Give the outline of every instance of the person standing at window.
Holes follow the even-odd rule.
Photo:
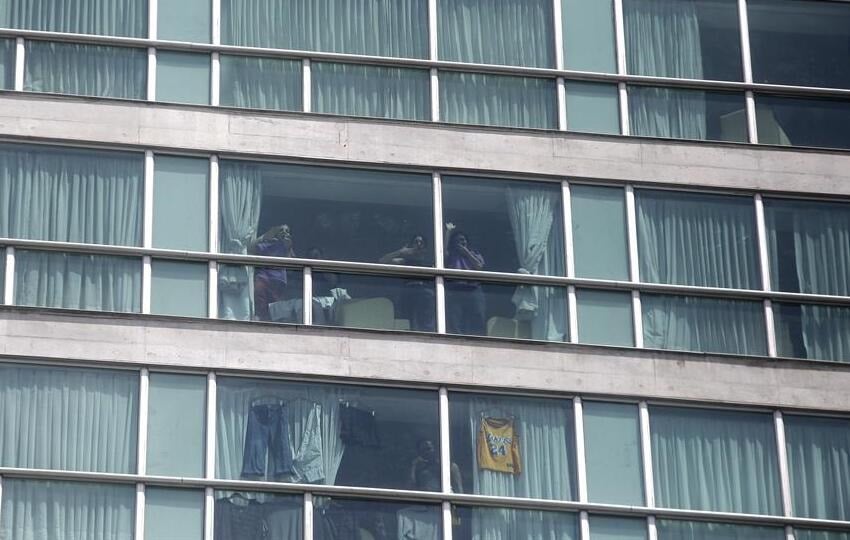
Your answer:
[[[485,298],[480,282],[473,280],[451,280],[446,283],[447,298],[446,305],[446,319],[448,333],[471,335],[485,335],[485,319],[486,305]],[[484,270],[485,264],[483,256],[473,249],[466,233],[455,228],[454,224],[448,222],[446,226],[448,234],[445,257],[445,268],[450,269],[473,270]]]

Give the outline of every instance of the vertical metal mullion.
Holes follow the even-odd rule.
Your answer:
[[[210,82],[210,106],[220,106],[220,56],[219,52],[212,52],[210,56],[211,57]]]
[[[764,204],[761,194],[754,194],[754,202],[757,237],[757,244],[760,268],[760,273],[762,284],[762,290],[767,291],[771,291],[770,268],[765,216],[764,211]],[[771,299],[764,299],[763,303],[768,355],[775,358],[778,354],[777,351],[776,334],[773,307]]]
[[[582,503],[588,502],[588,490],[586,470],[586,453],[583,414],[583,405],[580,397],[573,397],[573,403],[575,438],[576,463],[577,479],[578,501]]]
[[[2,509],[3,493],[3,478],[4,477],[0,476],[0,509]]]
[[[311,112],[312,108],[312,74],[311,61],[308,59],[303,59],[302,64],[302,98],[303,112]]]
[[[566,84],[563,77],[558,77],[556,80],[557,94],[558,122],[558,131],[568,131],[567,105]]]
[[[751,48],[749,36],[749,30],[747,4],[746,0],[737,0],[739,22],[741,55],[742,61],[743,77],[743,81],[748,84],[753,82],[751,52]],[[756,116],[754,95],[751,90],[746,90],[745,95],[746,117],[747,125],[748,139],[750,143],[758,143],[757,116]]]
[[[9,305],[14,305],[15,261],[15,247],[7,246],[5,252],[5,282],[3,285],[3,294],[4,304]]]
[[[156,96],[157,63],[156,50],[154,47],[149,47],[147,50],[148,59],[147,66],[147,101],[156,101]]]
[[[211,0],[211,36],[213,45],[221,45],[221,0]]]
[[[657,540],[658,536],[657,537],[657,533],[656,516],[647,516],[647,532],[648,540]]]
[[[137,459],[137,474],[141,476],[146,475],[147,463],[147,453],[149,393],[150,375],[148,368],[142,368],[140,372],[138,408]]]
[[[571,195],[570,186],[568,181],[562,181],[562,203],[563,207],[562,218],[562,225],[564,233],[566,274],[569,278],[575,277],[574,242],[572,227]],[[571,343],[578,343],[578,322],[576,292],[576,287],[570,284],[567,288],[567,303],[569,330],[568,338]]]
[[[627,74],[626,48],[625,41],[625,28],[623,6],[622,0],[614,0],[614,13],[617,74],[622,75]],[[619,110],[620,127],[622,135],[629,135],[630,131],[628,98],[628,94],[626,82],[618,82]]]
[[[627,185],[625,189],[628,245],[630,278],[633,284],[640,284],[639,257],[637,242],[637,231],[636,208],[634,189],[633,185]],[[635,344],[637,348],[644,348],[642,317],[642,311],[640,293],[636,288],[632,293],[633,325],[634,330]]]
[[[154,153],[148,149],[145,153],[144,171],[143,204],[143,247],[148,248],[152,248],[154,185]],[[142,259],[143,268],[142,275],[142,313],[146,314],[151,312],[151,268],[152,262],[151,257],[146,255]]]
[[[645,506],[649,508],[655,508],[654,483],[652,457],[651,436],[649,412],[647,402],[643,401],[639,403],[639,420],[642,464],[642,468],[644,479],[644,488]]]
[[[449,407],[448,392],[446,387],[439,387],[439,426],[440,446],[441,480],[442,492],[448,494],[452,492],[451,481],[451,465]]]
[[[428,0],[428,33],[429,55],[429,60],[437,60],[438,56],[438,25],[437,0]],[[435,122],[440,121],[439,71],[435,68],[430,68],[430,78],[431,120]]]
[[[303,298],[302,302],[303,306],[302,308],[303,324],[306,325],[313,325],[312,308],[312,292],[313,288],[312,283],[312,271],[311,267],[307,266],[302,268],[303,276]]]
[[[218,238],[219,234],[219,160],[217,155],[210,156],[209,195],[208,207],[209,217],[208,225],[209,229],[209,251],[217,254],[219,242]],[[208,314],[209,318],[218,318],[218,265],[216,261],[209,261],[208,265],[209,269],[208,286]]]
[[[303,526],[303,540],[313,540],[314,524],[313,497],[311,493],[308,492],[304,494],[304,503]]]
[[[439,72],[437,68],[430,68],[430,87],[431,109],[431,121],[436,122],[440,121],[440,100],[439,77]]]
[[[25,70],[26,54],[25,39],[19,36],[16,40],[15,72],[14,73],[14,90],[20,91],[24,90]]]
[[[211,479],[215,478],[216,434],[217,383],[215,372],[210,372],[207,376],[207,391],[205,423],[205,479]],[[206,487],[205,492],[205,518],[204,540],[213,540],[214,526],[214,491],[213,487]]]
[[[790,474],[786,442],[786,436],[783,416],[782,412],[777,410],[774,414],[775,435],[779,465],[781,495],[783,515],[787,517],[791,517],[793,513],[792,506]]]
[[[555,63],[556,69],[564,69],[565,61],[564,57],[562,7],[561,0],[552,0],[554,35],[553,45],[555,48],[554,53]],[[558,121],[558,129],[562,131],[566,131],[568,121],[566,111],[566,87],[564,77],[557,77],[556,81],[557,93]]]
[[[158,39],[158,0],[148,0],[148,38],[152,40]]]
[[[442,540],[452,540],[453,536],[452,521],[453,518],[452,513],[452,507],[451,503],[447,501],[443,501],[441,506],[442,514]]]
[[[136,483],[136,497],[134,537],[135,540],[145,540],[145,485],[142,483]]]
[[[442,198],[442,178],[439,172],[432,173],[433,201],[434,245],[435,267],[438,269],[444,269],[444,226]],[[435,280],[437,334],[446,334],[446,310],[445,281],[443,276],[437,276]]]

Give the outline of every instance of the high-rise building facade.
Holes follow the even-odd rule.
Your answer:
[[[850,529],[850,3],[816,0],[0,0],[0,513],[0,540],[849,540]]]

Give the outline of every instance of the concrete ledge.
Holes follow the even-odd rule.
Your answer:
[[[228,109],[4,92],[0,94],[0,136],[15,138],[34,138],[77,143],[112,144],[148,148],[417,167],[484,173],[501,173],[645,183],[655,183],[785,192],[798,191],[830,195],[850,195],[850,152],[798,150],[730,144],[681,142],[614,136],[470,127],[440,124],[385,121],[293,113],[264,113]]]
[[[160,317],[96,315],[16,308],[0,309],[0,358],[28,358],[230,370],[458,386],[523,389],[605,396],[610,395],[776,407],[850,412],[850,365],[634,350],[560,344],[534,344],[471,339],[205,320],[168,319]]]

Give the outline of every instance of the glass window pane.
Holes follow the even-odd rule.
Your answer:
[[[747,289],[759,288],[760,283],[755,228],[755,209],[752,198],[721,195],[638,189],[635,194],[638,245],[641,282]]]
[[[614,18],[614,6],[612,1],[586,0],[562,0],[562,17],[565,69],[585,71],[615,73],[616,69]]]
[[[203,536],[204,512],[204,492],[200,490],[175,489],[154,487],[147,487],[145,491],[145,540],[202,540]]]
[[[136,468],[139,377],[138,372],[37,366],[17,364],[0,364],[0,446],[0,466],[7,467],[49,469],[114,473],[134,473]],[[7,494],[4,478],[4,503]]]
[[[650,423],[653,467],[656,501],[659,507],[679,508],[683,509],[775,515],[781,513],[778,462],[773,417],[769,414],[688,408],[654,407],[650,407]],[[685,536],[670,536],[677,539]]]
[[[781,291],[850,296],[850,205],[830,202],[775,199],[764,199],[772,289]]]
[[[4,478],[2,504],[0,508],[0,538],[7,540],[65,540],[72,538],[123,540],[132,540],[134,528],[135,486],[129,485],[25,480]]]
[[[566,337],[567,322],[566,303],[566,289],[559,287],[491,283],[472,280],[447,280],[445,284],[447,333],[453,334],[553,341],[564,341]]]
[[[208,281],[208,265],[201,263],[189,263],[154,259],[152,263],[151,292],[151,313],[162,315],[171,315],[193,317],[207,317]]]
[[[303,538],[302,526],[303,516],[303,497],[268,493],[215,491],[214,511],[215,520],[213,540],[248,540],[252,539],[295,540]],[[317,532],[315,537],[323,540],[322,532]]]
[[[773,309],[775,321],[777,349],[779,356],[842,362],[850,362],[850,307],[842,306],[803,304],[794,304],[774,302]]]
[[[453,123],[485,125],[525,128],[557,129],[557,109],[555,80],[515,76],[443,71],[440,75],[440,108],[442,120]]]
[[[735,93],[673,88],[665,88],[631,85],[628,90],[629,98],[631,134],[641,136],[683,139],[728,141],[733,142],[747,142],[746,116],[744,94]]]
[[[403,278],[383,276],[372,276],[323,272],[313,272],[313,299],[312,306],[313,324],[321,325],[392,330],[407,330],[429,332],[436,332],[434,280],[426,278]]]
[[[615,85],[591,83],[574,81],[566,81],[567,126],[570,131],[577,131],[608,134],[620,134],[618,90]]]
[[[738,9],[736,0],[623,0],[627,62],[629,74],[693,79],[742,80],[742,72]]]
[[[850,540],[850,532],[820,530],[802,529],[796,528],[794,532],[796,540]]]
[[[822,87],[850,88],[850,57],[847,53],[847,44],[850,39],[850,6],[839,2],[816,2],[805,0],[752,0],[747,3],[754,82]]]
[[[93,255],[16,250],[15,257],[15,303],[19,305],[101,311],[138,313],[141,309],[141,280],[142,262],[140,258],[103,255]]]
[[[507,539],[546,540],[578,540],[577,520],[575,514],[562,512],[525,510],[491,507],[470,508],[461,506],[454,509],[453,538],[460,540]]]
[[[157,38],[163,40],[209,43],[211,38],[212,23],[211,4],[210,0],[181,0],[177,2],[158,2],[157,7]]]
[[[203,477],[206,394],[206,377],[198,376],[157,373],[150,373],[147,462],[147,473],[152,475],[194,477]]]
[[[560,185],[555,183],[514,182],[496,179],[444,176],[442,193],[446,234],[445,267],[453,269],[482,270],[531,274],[564,275],[564,244],[562,226],[562,201]]]
[[[660,519],[656,521],[658,540],[715,540],[719,539],[728,540],[785,540],[784,529],[780,527],[767,527],[701,522],[694,522]]]
[[[321,113],[414,120],[430,120],[430,76],[427,70],[336,63],[314,62],[312,66],[312,86],[314,111]]]
[[[73,242],[141,246],[144,160],[142,153],[71,149],[46,146],[0,145],[0,237]]]
[[[413,539],[440,540],[442,536],[442,521],[440,505],[402,502],[376,501],[352,499],[317,497],[314,503],[314,511],[313,515],[315,538],[325,540],[336,538],[341,539]]]
[[[210,104],[210,56],[206,54],[166,51],[157,50],[157,57],[156,100],[163,102],[202,104]]]
[[[757,95],[756,106],[759,142],[767,144],[836,148],[846,149],[850,148],[850,107],[845,100],[821,98],[776,96],[770,95]]]
[[[554,67],[553,4],[551,0],[504,0],[497,2],[475,0],[466,2],[452,1],[438,3],[439,60],[538,67]]]
[[[297,60],[270,58],[253,58],[240,56],[220,55],[220,104],[226,106],[260,109],[300,111],[303,107],[302,102],[302,63]]]
[[[16,44],[14,39],[0,39],[0,89],[6,89],[10,90],[14,88],[16,53]]]
[[[146,96],[147,64],[147,55],[145,49],[80,44],[28,41],[26,43],[26,58],[23,90],[28,91],[144,100]]]
[[[432,391],[404,390],[221,377],[218,380],[216,473],[218,478],[403,489],[439,491],[439,431],[437,393]],[[416,479],[411,475],[414,466],[419,467]]]
[[[300,269],[276,267],[260,267],[233,265],[219,265],[218,282],[219,318],[248,321],[252,320],[299,324],[303,323],[303,275]],[[317,286],[317,278],[314,273],[313,288]]]
[[[229,45],[323,51],[381,56],[424,58],[428,56],[428,21],[427,2],[420,0],[361,0],[354,2],[346,0],[307,1],[303,0],[271,0],[260,3],[253,0],[222,0],[222,43]]]
[[[570,185],[570,191],[573,237],[576,276],[581,277],[620,280],[628,280],[626,217],[624,189],[620,188],[576,185]]]
[[[571,401],[517,397],[452,393],[450,397],[451,467],[453,491],[495,496],[565,500],[574,500],[575,494],[573,409]],[[507,535],[508,539],[526,537]]]
[[[604,516],[590,516],[590,540],[646,540],[647,536],[647,523],[645,519],[631,518],[624,518]]]
[[[795,516],[850,521],[850,494],[847,489],[850,484],[850,420],[844,419],[785,415],[786,440],[793,511]]]
[[[157,155],[155,159],[153,215],[153,247],[157,248],[202,251],[207,251],[209,243],[208,223],[209,177],[210,163],[208,159]]]
[[[222,252],[284,257],[294,256],[345,261],[378,262],[424,266],[433,266],[433,196],[431,174],[421,174],[326,167],[257,163],[222,160],[220,164],[220,248]]]
[[[638,410],[636,405],[615,403],[593,402],[585,402],[583,407],[588,491],[589,502],[641,506],[644,500]]]
[[[629,292],[578,289],[576,293],[578,314],[578,322],[579,342],[584,343],[630,347],[634,346],[634,338],[632,300]]]
[[[0,26],[20,29],[133,37],[147,38],[148,6],[147,0],[65,0],[61,2],[45,2],[41,0],[9,0],[4,2],[0,8]]]
[[[765,323],[762,303],[758,301],[737,300],[701,297],[690,297],[650,294],[641,294],[645,347],[654,348],[716,353],[759,355],[767,355],[766,344]]]

